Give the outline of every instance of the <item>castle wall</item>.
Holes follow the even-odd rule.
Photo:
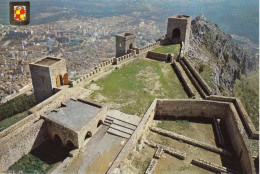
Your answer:
[[[240,99],[232,97],[229,97],[221,96],[212,95],[208,98],[211,100],[218,101],[229,102],[233,103],[239,115],[240,119],[242,122],[247,131],[251,137],[255,139],[259,139],[259,131],[256,131],[255,127],[246,111],[246,110],[243,105]]]
[[[22,130],[24,131],[18,131],[13,132],[12,136],[10,136],[0,139],[0,171],[4,171],[6,170],[17,161],[24,155],[27,154],[47,139],[47,135],[45,130],[44,121],[45,120],[40,120],[31,125],[29,125]]]
[[[167,61],[168,54],[164,54],[150,51],[148,51],[147,58],[153,59],[154,60],[163,61]]]
[[[31,74],[32,82],[34,89],[35,98],[37,103],[39,103],[44,100],[51,96],[53,93],[52,88],[52,84],[51,77],[49,71],[49,67],[40,66],[32,65],[34,64],[29,64]]]
[[[244,174],[246,174],[250,173],[254,174],[256,173],[252,156],[248,148],[245,143],[247,140],[242,136],[245,132],[244,133],[245,130],[244,129],[237,113],[234,105],[232,104],[229,105],[230,108],[227,113],[228,115],[227,119],[225,121],[225,126],[226,124],[228,135],[229,133],[230,140],[238,158]]]
[[[158,100],[157,105],[156,118],[158,118],[162,119],[165,117],[172,117],[176,118],[181,117],[199,117],[212,118],[215,116],[221,119],[225,119],[226,115],[222,113],[226,113],[229,108],[228,104],[224,102],[218,102],[203,100],[195,100],[187,99],[173,100],[161,99],[163,100]]]

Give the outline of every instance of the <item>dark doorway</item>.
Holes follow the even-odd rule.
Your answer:
[[[172,38],[177,41],[180,41],[180,37],[181,33],[179,28],[175,28],[172,33]]]
[[[97,125],[97,127],[98,127],[103,124],[103,121],[101,120],[100,119]]]
[[[132,42],[129,46],[129,49],[133,49],[133,45]]]
[[[73,143],[69,140],[68,140],[66,144],[66,148],[70,151],[74,149],[75,149],[75,147]]]
[[[92,133],[89,131],[88,131],[85,137],[85,140],[91,137],[92,137]]]
[[[62,141],[60,137],[56,134],[54,136],[54,143],[58,145],[61,145],[62,143]]]

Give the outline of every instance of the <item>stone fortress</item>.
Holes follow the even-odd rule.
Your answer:
[[[38,60],[30,65],[35,97],[38,104],[29,110],[30,115],[0,133],[0,169],[4,171],[17,161],[24,155],[36,148],[48,139],[61,143],[66,147],[71,149],[70,155],[55,168],[51,173],[66,173],[66,168],[73,162],[80,150],[84,148],[95,134],[106,125],[105,137],[108,134],[122,138],[126,140],[120,151],[116,154],[105,173],[112,173],[116,171],[122,162],[135,147],[145,134],[150,131],[185,142],[194,146],[203,148],[210,151],[223,155],[234,155],[238,160],[242,171],[235,171],[238,173],[256,173],[255,161],[258,160],[258,153],[251,149],[251,144],[259,141],[259,132],[257,132],[240,100],[236,98],[212,95],[212,91],[186,57],[189,45],[189,39],[191,27],[191,16],[183,15],[176,15],[168,19],[167,34],[154,43],[137,49],[135,41],[136,35],[129,33],[123,33],[116,36],[116,57],[107,60],[95,66],[89,73],[74,81],[70,80],[67,73],[65,60],[61,58],[53,58],[49,57]],[[190,99],[155,99],[142,117],[128,115],[115,110],[111,110],[106,106],[85,99],[89,92],[85,89],[86,85],[110,73],[114,70],[122,67],[134,61],[146,58],[153,59],[157,61],[164,61],[171,64]],[[217,141],[221,144],[224,144],[223,134],[228,134],[234,152],[230,152],[221,147],[214,147],[196,140],[157,128],[153,127],[152,123],[154,119],[159,118],[163,120],[170,117],[178,118],[187,117],[195,119],[201,117],[214,119],[214,124],[216,128]],[[181,159],[185,159],[187,154],[163,145],[150,142],[144,142],[149,146],[157,149],[145,173],[153,173],[156,167],[157,161],[164,152]],[[191,160],[193,164],[214,172],[221,173],[233,173],[229,169],[199,158]],[[170,43],[181,43],[180,55],[177,55],[156,53],[151,51],[155,48]],[[226,127],[226,132],[222,132],[219,128],[219,121],[223,122]]]

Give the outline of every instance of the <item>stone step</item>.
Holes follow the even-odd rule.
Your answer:
[[[120,126],[115,124],[111,124],[110,127],[111,128],[115,129],[122,132],[126,133],[130,135],[134,132],[133,130]]]
[[[136,126],[133,125],[119,120],[115,119],[113,122],[113,124],[115,124],[129,129],[134,130],[136,129]]]
[[[107,120],[105,118],[104,123],[111,124],[113,123],[113,121]]]
[[[107,133],[117,136],[124,138],[125,138],[129,139],[130,137],[130,135],[125,133],[112,128],[109,128],[107,131]]]
[[[135,126],[137,126],[139,123],[141,119],[141,118],[135,115],[131,115],[123,113],[117,110],[109,110],[107,113],[107,117],[111,119],[115,119],[131,124]]]

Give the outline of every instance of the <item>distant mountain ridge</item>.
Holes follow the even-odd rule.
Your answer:
[[[213,71],[213,81],[216,87],[215,92],[217,94],[223,89],[232,92],[234,85],[236,79],[239,79],[241,74],[245,75],[249,75],[254,72],[258,70],[258,58],[253,54],[244,49],[243,47],[234,41],[230,35],[225,33],[215,24],[209,20],[205,17],[201,15],[192,20],[192,28],[190,42],[191,45],[188,54],[189,58],[199,59],[206,63],[210,64]]]

